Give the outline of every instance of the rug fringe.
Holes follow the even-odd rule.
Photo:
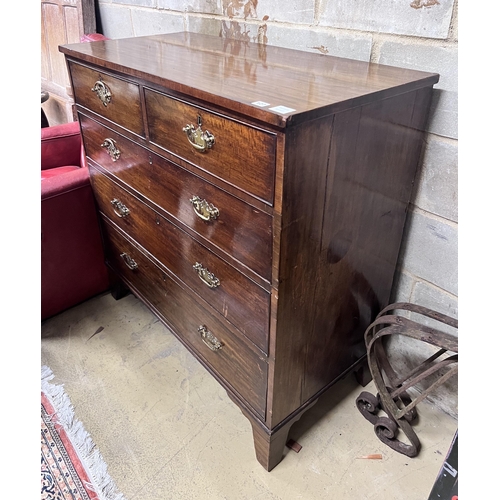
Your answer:
[[[89,486],[96,491],[102,500],[126,500],[123,494],[119,493],[113,481],[107,472],[107,466],[101,454],[81,422],[75,418],[74,408],[68,396],[65,392],[62,385],[56,385],[49,382],[55,377],[50,368],[46,366],[41,366],[41,389],[49,398],[56,412],[58,420],[63,427],[70,438],[75,449],[92,482]]]

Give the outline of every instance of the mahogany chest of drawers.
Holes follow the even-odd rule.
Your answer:
[[[191,33],[170,34],[60,46],[66,57],[96,199],[99,208],[107,262],[115,282],[114,295],[125,286],[143,301],[223,386],[252,424],[257,459],[269,471],[280,462],[291,425],[333,384],[365,361],[364,330],[389,299],[433,86],[439,75]]]

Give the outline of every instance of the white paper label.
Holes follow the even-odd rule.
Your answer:
[[[276,111],[274,112],[285,114],[290,113],[295,111],[297,110],[281,105],[280,106],[276,106],[272,108],[269,109],[272,111]]]
[[[270,103],[268,103],[261,101],[256,101],[251,103],[251,104],[259,107],[266,107],[270,105]]]

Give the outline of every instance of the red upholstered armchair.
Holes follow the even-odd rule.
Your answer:
[[[42,234],[41,249],[41,315],[43,320],[98,294],[109,289],[109,281],[107,269],[104,263],[104,255],[93,194],[90,183],[88,168],[85,161],[78,122],[74,122],[41,129],[41,230]]]

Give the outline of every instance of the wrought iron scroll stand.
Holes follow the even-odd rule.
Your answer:
[[[376,396],[368,392],[361,392],[356,401],[357,407],[364,417],[372,423],[376,434],[381,441],[396,451],[410,457],[416,457],[420,450],[420,442],[411,424],[417,416],[416,405],[458,372],[458,336],[416,322],[404,316],[395,315],[395,311],[406,311],[419,314],[432,319],[440,323],[458,330],[458,321],[452,318],[427,308],[408,303],[394,303],[382,310],[365,332],[365,339],[369,369],[378,392]],[[391,335],[400,335],[424,342],[438,348],[434,354],[405,375],[397,375],[390,363],[385,344]],[[431,377],[433,382],[413,400],[406,390]],[[410,444],[397,440],[398,428],[406,435]],[[378,416],[380,410],[384,411],[388,416]]]

